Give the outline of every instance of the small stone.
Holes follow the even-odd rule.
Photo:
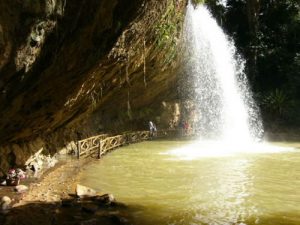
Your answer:
[[[27,191],[28,189],[28,187],[24,185],[19,185],[15,187],[14,190],[19,193],[22,193]]]
[[[97,193],[96,192],[94,189],[81,185],[77,184],[76,191],[76,195],[81,198],[84,197],[89,197],[96,196]]]

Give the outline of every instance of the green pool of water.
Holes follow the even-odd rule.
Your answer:
[[[247,151],[233,151],[229,154],[216,150],[204,144],[194,145],[189,141],[165,140],[167,141],[149,141],[131,145],[118,149],[104,157],[99,161],[87,166],[81,174],[81,184],[91,187],[103,192],[113,193],[117,200],[129,205],[128,211],[132,223],[141,225],[170,224],[223,224],[300,224],[300,143],[277,143],[273,146],[269,146],[267,151],[250,151],[247,147]],[[276,146],[293,147],[287,149]]]

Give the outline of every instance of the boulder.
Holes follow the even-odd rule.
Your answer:
[[[12,201],[8,196],[5,196],[1,198],[0,207],[1,205],[1,211],[5,213],[6,212],[11,208],[11,205],[10,205]]]
[[[116,201],[113,195],[111,194],[106,194],[99,196],[95,196],[95,198],[93,200],[99,204],[104,205],[111,205],[111,204],[116,202]]]
[[[5,203],[6,203],[10,204],[12,200],[7,196],[3,196],[1,199],[1,200],[0,204]]]
[[[81,185],[77,184],[76,189],[76,195],[81,198],[84,197],[92,197],[97,195],[97,193],[94,189]]]
[[[94,213],[100,208],[96,205],[91,203],[86,203],[82,204],[82,211],[89,213]]]
[[[42,147],[41,149],[40,149],[28,159],[25,163],[25,165],[29,165],[37,158],[38,158],[41,153],[42,153],[43,149]]]
[[[72,207],[74,204],[74,200],[72,199],[66,199],[61,201],[61,206],[64,207]]]
[[[19,193],[23,193],[27,191],[28,189],[28,187],[24,185],[19,185],[15,187],[14,190]]]
[[[49,155],[46,157],[45,156],[45,160],[48,168],[54,167],[58,161],[56,158],[52,157]]]
[[[37,163],[35,162],[31,162],[29,166],[27,167],[30,169],[36,172],[37,171],[40,169]]]

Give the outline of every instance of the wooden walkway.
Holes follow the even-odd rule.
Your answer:
[[[77,142],[77,158],[84,157],[95,157],[99,159],[101,158],[101,156],[112,150],[121,146],[127,145],[133,143],[144,141],[150,139],[150,131],[138,131],[136,132],[127,132],[123,134],[114,136],[110,136],[107,134],[103,134],[84,139]],[[154,137],[160,137],[175,136],[178,132],[178,130],[161,130],[156,133]]]

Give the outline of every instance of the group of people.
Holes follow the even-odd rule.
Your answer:
[[[181,135],[189,135],[192,129],[192,128],[188,122],[189,121],[182,121],[180,124]]]

